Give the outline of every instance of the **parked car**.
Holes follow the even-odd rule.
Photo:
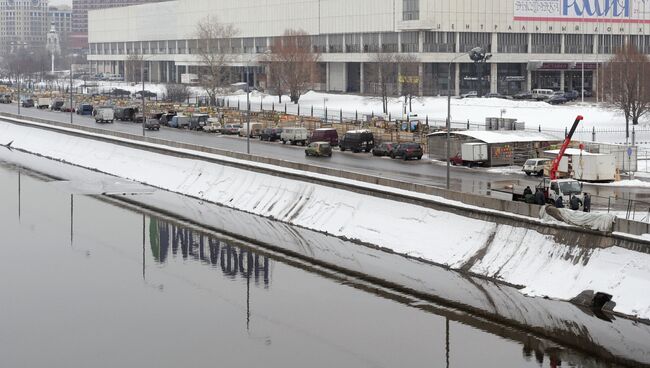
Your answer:
[[[392,152],[398,145],[397,143],[391,142],[383,142],[372,149],[373,156],[390,156]]]
[[[12,99],[11,95],[7,94],[3,94],[1,95],[0,96],[0,103],[7,104],[8,104],[12,103]]]
[[[513,97],[513,99],[520,100],[532,99],[533,97],[532,92],[522,92],[515,94]]]
[[[579,92],[575,90],[570,90],[572,91],[566,91],[568,92],[564,93],[564,97],[568,100],[566,101],[572,101],[576,100],[580,96]]]
[[[470,92],[463,94],[460,95],[460,98],[474,98],[478,97],[478,95],[477,91],[470,91]]]
[[[116,120],[125,121],[134,121],[135,119],[135,115],[137,114],[138,110],[137,108],[131,107],[116,107],[115,110],[115,118]]]
[[[241,127],[241,125],[239,124],[226,124],[222,127],[221,132],[221,134],[229,135],[233,135],[238,134],[239,130]]]
[[[550,89],[533,89],[532,94],[532,98],[538,101],[541,101],[546,100],[551,97],[554,93],[554,91]]]
[[[21,106],[25,108],[30,108],[35,106],[35,103],[33,99],[29,98],[25,99],[23,99],[21,103]]]
[[[162,125],[164,125],[168,126],[173,118],[173,117],[177,115],[178,114],[174,111],[169,111],[165,113],[162,113],[159,119],[159,123]]]
[[[178,116],[174,116],[168,124],[171,127],[177,128],[181,129],[190,126],[190,117],[186,116],[180,116],[176,115]]]
[[[67,101],[61,106],[60,111],[63,112],[75,112],[75,110],[72,106],[69,101]]]
[[[148,118],[145,120],[145,124],[144,127],[148,130],[154,130],[158,131],[160,128],[160,124],[158,119],[152,118]]]
[[[238,135],[241,137],[246,137],[248,133],[249,134],[251,138],[261,136],[262,128],[263,130],[263,125],[262,123],[250,122],[250,127],[247,127],[247,123],[244,123],[240,129],[239,128]]]
[[[567,102],[567,100],[563,92],[556,92],[545,101],[549,103],[553,105],[563,104]]]
[[[390,157],[393,159],[400,157],[406,160],[415,158],[420,161],[423,155],[423,151],[422,146],[418,143],[401,143],[391,152]]]
[[[79,115],[92,115],[94,110],[93,105],[89,104],[81,104],[77,107],[76,112]]]
[[[265,141],[273,142],[281,139],[282,128],[266,128],[264,129],[263,129],[260,135],[260,140],[267,140]]]
[[[307,156],[332,157],[332,147],[329,142],[311,142],[305,149],[305,155]]]
[[[300,144],[305,146],[308,138],[308,133],[306,128],[300,127],[290,127],[288,128],[284,128],[281,134],[281,140],[284,145],[288,142],[293,145]]]
[[[507,97],[498,93],[488,93],[482,97],[487,98],[495,98],[504,99]]]
[[[350,150],[356,153],[361,151],[370,152],[374,147],[374,137],[373,133],[367,130],[357,130],[353,131],[348,131],[340,141],[339,144],[341,152],[342,151]]]
[[[50,106],[50,110],[55,111],[61,111],[61,110],[65,103],[65,101],[61,100],[54,100]]]
[[[308,142],[329,142],[332,147],[335,147],[339,145],[339,141],[338,134],[337,130],[333,128],[319,128],[321,129],[316,129],[312,132]]]
[[[93,111],[92,115],[94,116],[96,123],[102,123],[104,122],[109,123],[113,123],[115,118],[114,111],[112,107],[98,107]]]
[[[524,164],[522,169],[528,176],[532,175],[543,176],[545,166],[552,160],[541,158],[534,159],[528,159]]]
[[[202,130],[205,132],[212,133],[216,133],[220,131],[222,127],[221,123],[220,123],[218,118],[208,118],[208,119]],[[163,117],[161,117],[162,121]]]

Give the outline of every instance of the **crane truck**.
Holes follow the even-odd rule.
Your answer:
[[[581,121],[583,120],[583,116],[577,116],[561,147],[557,156],[552,162],[548,178],[544,178],[536,187],[531,189],[534,194],[535,188],[542,189],[547,203],[554,203],[558,197],[562,197],[566,204],[569,200],[574,195],[583,200],[582,189],[582,184],[578,181],[574,179],[562,179],[558,178],[557,174],[560,162],[571,142],[572,137]],[[505,183],[501,182],[491,183],[490,188],[490,195],[494,197],[508,200],[521,201],[525,200],[524,190],[527,187],[518,181]]]

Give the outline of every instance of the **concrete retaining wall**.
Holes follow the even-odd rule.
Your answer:
[[[487,210],[500,211],[498,213],[467,208],[463,206],[439,203],[374,189],[344,184],[340,182],[323,180],[297,174],[249,166],[244,169],[327,185],[338,188],[442,210],[473,218],[516,226],[523,226],[554,237],[563,243],[592,247],[608,247],[614,245],[650,254],[650,239],[646,240],[619,234],[604,234],[594,231],[561,225],[539,223],[538,217],[540,206],[517,202],[509,201],[472,194],[456,192],[424,185],[327,168],[222,150],[214,148],[148,137],[142,137],[131,134],[81,126],[71,126],[78,131],[65,133],[86,137],[85,132],[105,135],[93,138],[117,144],[126,145],[142,149],[138,141],[218,155],[291,169],[331,176],[418,193],[432,195]],[[633,235],[640,235],[650,232],[648,224],[618,219],[615,231]],[[32,121],[52,126],[52,128],[38,126],[39,128],[61,131],[55,127],[71,128],[70,124],[40,119],[28,118]],[[173,152],[162,149],[145,148],[166,154],[181,155],[177,152]],[[26,119],[13,114],[0,113],[0,115],[10,119]],[[132,144],[114,140],[109,137],[116,137],[137,141]],[[13,123],[36,127],[28,122],[8,120]],[[221,164],[243,167],[235,163],[220,161]]]

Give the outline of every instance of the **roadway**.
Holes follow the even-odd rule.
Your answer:
[[[446,182],[446,164],[442,162],[424,159],[420,161],[406,161],[374,157],[370,154],[336,151],[331,158],[323,158],[305,157],[303,148],[299,146],[282,145],[278,142],[262,142],[256,139],[250,139],[250,154],[296,162],[361,173],[437,187],[444,187]],[[486,195],[489,182],[504,180],[520,180],[533,188],[539,181],[535,178],[529,178],[517,170],[508,170],[479,168],[451,167],[451,190]],[[161,127],[160,131],[146,131],[145,135],[173,141],[188,143],[237,152],[245,153],[247,148],[246,138]],[[650,188],[620,188],[585,184],[585,190],[597,197],[613,197],[629,199],[646,200],[650,197]],[[74,114],[73,124],[139,135],[143,134],[141,124],[117,121],[111,124],[96,124],[93,118]],[[32,117],[70,124],[70,114],[32,108],[20,108],[23,117]],[[0,104],[0,112],[17,113],[17,104]],[[607,207],[608,199],[595,199],[594,207]],[[617,207],[621,208],[623,201],[618,201]]]

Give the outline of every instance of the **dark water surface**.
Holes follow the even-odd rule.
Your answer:
[[[435,367],[608,367],[615,366],[562,346],[550,348],[540,339],[438,306],[389,293],[298,260],[288,258],[216,233],[202,232],[168,220],[119,207],[92,196],[75,193],[63,184],[6,163],[0,163],[0,228],[3,239],[0,245],[0,367]]]

